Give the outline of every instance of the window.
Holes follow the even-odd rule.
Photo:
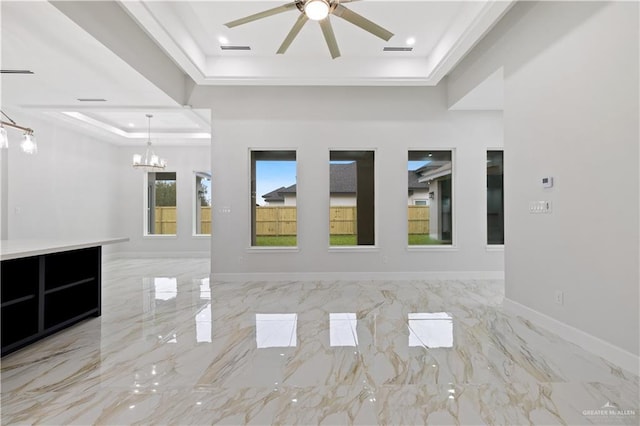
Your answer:
[[[194,235],[211,235],[212,216],[211,199],[211,178],[210,174],[202,172],[195,172],[195,201],[194,210],[195,214],[194,223]]]
[[[176,235],[177,226],[176,179],[176,172],[150,172],[147,176],[147,198],[146,231],[147,235]]]
[[[452,151],[409,151],[408,158],[408,245],[435,245],[452,244],[453,231],[452,226]]]
[[[503,166],[503,151],[487,151],[487,243],[490,245],[500,245],[504,244],[504,209]]]
[[[296,151],[251,151],[251,246],[297,246],[296,170]]]
[[[340,246],[375,245],[374,202],[375,198],[374,187],[374,151],[330,151],[330,236],[330,246]]]

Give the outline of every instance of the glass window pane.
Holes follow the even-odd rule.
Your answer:
[[[177,230],[177,196],[176,172],[148,172],[147,199],[147,234],[152,235],[175,235]]]
[[[374,151],[330,151],[330,180],[329,184],[330,196],[330,228],[329,232],[330,246],[375,245],[374,203],[375,199],[374,188]]]
[[[453,231],[452,226],[452,151],[409,151],[408,160],[408,245],[435,245],[452,244]]]
[[[297,233],[296,168],[296,151],[252,151],[251,206],[252,210],[251,225],[251,246],[297,246]]]
[[[493,244],[500,245],[504,244],[504,192],[503,151],[487,151],[487,244]]]
[[[195,176],[195,217],[194,224],[195,228],[194,233],[197,235],[210,235],[211,233],[212,218],[211,195],[211,178],[209,174],[197,172]]]

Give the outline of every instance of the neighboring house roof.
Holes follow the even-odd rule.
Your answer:
[[[356,193],[357,171],[355,162],[345,164],[330,164],[330,193]]]
[[[427,182],[434,179],[452,174],[452,165],[451,161],[434,161],[429,164],[420,168],[415,171],[419,176],[419,182]]]
[[[277,189],[261,196],[267,202],[285,201],[284,200],[284,196],[280,194],[281,191],[285,189],[285,187],[281,187]]]
[[[352,194],[356,194],[356,162],[345,164],[330,164],[330,193]],[[284,194],[296,194],[296,184],[286,187],[281,187],[262,196],[267,201],[284,201]],[[428,189],[428,183],[424,182],[419,182],[420,174],[416,171],[408,171],[408,190],[424,190]]]
[[[415,190],[426,190],[430,187],[427,182],[419,182],[420,174],[417,170],[412,171],[408,171],[408,188],[410,191]]]

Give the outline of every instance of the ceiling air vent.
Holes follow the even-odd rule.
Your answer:
[[[251,50],[250,46],[237,46],[227,45],[223,45],[221,46],[220,46],[222,50],[229,51],[246,51]]]
[[[1,71],[0,69],[0,73],[5,74],[34,74],[34,72],[30,70],[10,69],[2,69]]]
[[[384,46],[383,51],[388,52],[411,52],[413,49],[413,47],[385,47]]]
[[[77,98],[78,101],[83,102],[106,102],[106,99],[100,98]]]

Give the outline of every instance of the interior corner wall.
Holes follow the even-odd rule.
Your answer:
[[[497,111],[453,112],[446,109],[446,91],[441,87],[404,88],[395,87],[233,87],[229,88],[202,88],[191,104],[211,108],[214,133],[211,153],[214,214],[212,246],[212,271],[215,278],[250,277],[264,279],[379,278],[426,277],[442,274],[452,277],[503,276],[503,253],[486,248],[486,149],[502,147],[502,113]],[[297,187],[298,249],[250,248],[250,149],[283,149],[297,151]],[[407,172],[408,150],[452,149],[454,161],[454,232],[455,248],[433,247],[427,250],[407,248]],[[329,249],[329,151],[334,150],[375,150],[375,192],[376,248]]]
[[[459,65],[449,80],[452,86],[487,68],[504,65],[505,81],[504,134],[505,144],[505,281],[507,298],[636,355],[639,351],[639,107],[639,6],[637,2],[525,2],[516,5],[477,48],[473,55]],[[539,200],[552,201],[551,214],[529,214],[529,202]],[[554,177],[554,188],[543,189],[540,179],[546,176]],[[558,290],[564,294],[563,304],[554,303]]]
[[[69,239],[98,238],[119,236],[116,217],[118,192],[116,160],[117,148],[110,144],[61,126],[53,121],[32,114],[16,113],[12,111],[11,116],[15,120],[34,129],[38,145],[38,154],[29,156],[20,150],[21,133],[8,128],[9,150],[3,153],[7,161],[7,226],[9,239]],[[116,246],[105,246],[105,252],[118,250]]]
[[[119,207],[117,217],[123,235],[129,238],[129,242],[121,244],[121,256],[128,257],[208,257],[210,253],[211,236],[193,236],[195,177],[195,172],[210,172],[210,146],[154,146],[154,152],[168,161],[166,172],[175,172],[177,183],[177,231],[175,236],[154,235],[150,236],[143,235],[146,191],[144,180],[145,172],[131,168],[132,155],[141,153],[146,147],[143,143],[136,146],[124,146],[118,148],[118,179],[119,194],[117,198]]]

